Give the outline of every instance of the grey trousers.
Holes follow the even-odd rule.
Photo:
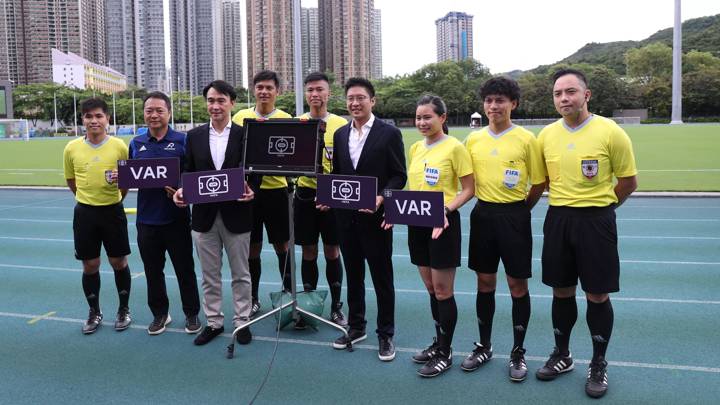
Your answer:
[[[251,308],[251,281],[248,264],[250,232],[239,234],[229,232],[223,223],[219,212],[213,225],[208,232],[201,232],[191,231],[202,270],[203,308],[209,326],[216,328],[222,327],[224,323],[224,315],[222,311],[222,266],[223,246],[228,256],[230,266],[233,301],[233,327],[239,327],[248,321]]]

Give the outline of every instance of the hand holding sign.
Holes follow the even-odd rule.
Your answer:
[[[187,202],[186,204],[183,198],[183,188],[179,188],[174,194],[173,197],[173,201],[179,208],[183,208],[187,207]]]
[[[448,228],[449,224],[446,214],[444,217],[444,226],[442,227],[437,227],[433,228],[432,234],[431,237],[433,240],[437,240],[442,234],[445,229]]]

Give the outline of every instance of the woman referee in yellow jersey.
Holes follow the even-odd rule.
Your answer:
[[[455,270],[461,263],[461,227],[458,209],[473,197],[474,183],[470,155],[460,141],[448,135],[446,106],[440,97],[427,95],[418,100],[416,112],[416,126],[425,139],[415,143],[410,147],[408,178],[409,189],[417,191],[442,191],[444,195],[445,213],[445,223],[443,228],[432,228],[408,226],[408,240],[411,262],[418,266],[420,275],[429,293],[431,312],[435,323],[436,337],[430,346],[412,357],[415,362],[425,364],[417,373],[423,377],[435,377],[452,366],[452,352],[451,345],[457,318],[457,308],[453,293]],[[458,194],[458,179],[462,187]]]

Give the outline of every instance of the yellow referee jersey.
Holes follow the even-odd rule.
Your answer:
[[[538,142],[533,133],[517,125],[513,125],[500,134],[495,134],[487,127],[471,133],[465,140],[465,144],[470,154],[474,171],[476,197],[483,201],[493,203],[510,203],[525,200],[530,183],[534,185],[544,183],[546,175]]]
[[[331,113],[329,113],[324,119],[326,126],[326,131],[324,135],[324,143],[325,147],[323,153],[322,164],[324,173],[330,173],[332,167],[333,141],[335,131],[347,124],[347,120],[341,117]],[[317,179],[304,176],[300,176],[298,179],[298,186],[316,189],[317,187]],[[298,118],[304,119],[308,119],[312,118],[309,113],[306,113]]]
[[[263,118],[265,119],[292,118],[291,115],[279,109],[276,109],[267,116],[262,116],[256,112],[255,107],[251,107],[251,108],[240,110],[232,117],[232,121],[239,126],[243,126],[244,120],[247,118]],[[287,181],[285,177],[281,176],[269,176],[263,175],[263,179],[260,188],[263,189],[277,189],[287,187]]]
[[[116,184],[111,184],[106,181],[105,171],[117,169],[117,160],[128,159],[128,146],[119,138],[108,136],[100,145],[93,145],[84,138],[78,138],[68,143],[64,149],[63,158],[64,175],[66,179],[75,179],[77,189],[76,194],[76,200],[81,203],[94,206],[105,206],[115,204],[121,201],[121,194]]]
[[[409,189],[415,191],[443,191],[445,205],[456,197],[459,187],[459,178],[473,173],[470,156],[462,143],[452,136],[447,136],[431,145],[427,145],[424,140],[418,141],[412,145],[409,152],[408,181]]]
[[[550,181],[549,204],[553,206],[586,207],[601,207],[616,203],[618,199],[614,192],[614,184],[613,177],[628,177],[635,176],[637,172],[631,141],[626,132],[610,119],[592,114],[585,122],[575,129],[568,128],[563,119],[545,127],[539,135],[539,141]]]

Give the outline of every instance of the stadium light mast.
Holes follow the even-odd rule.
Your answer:
[[[672,103],[671,124],[682,124],[682,36],[681,5],[681,0],[674,0],[674,19],[673,42],[673,69],[672,92]]]
[[[295,87],[296,116],[302,115],[304,111],[303,98],[302,71],[301,32],[301,0],[293,0],[293,29],[294,39],[293,43],[294,47],[294,77]]]

